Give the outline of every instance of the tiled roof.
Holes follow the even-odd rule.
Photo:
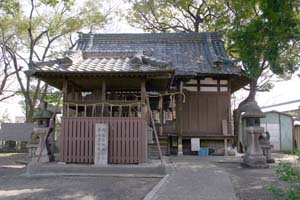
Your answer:
[[[37,71],[68,72],[148,72],[174,69],[177,75],[215,74],[234,74],[238,75],[241,73],[239,68],[235,67],[232,61],[227,56],[225,51],[223,42],[219,33],[162,33],[148,34],[80,34],[80,39],[77,48],[77,53],[73,53],[67,57],[59,60],[41,63],[37,63]]]
[[[89,57],[83,56],[81,51],[77,51],[73,52],[69,51],[67,57],[62,59],[58,59],[51,61],[46,62],[36,63],[36,71],[51,72],[67,72],[71,73],[90,72],[104,72],[102,73],[111,72],[152,72],[169,71],[173,71],[169,63],[162,61],[153,59],[144,55],[140,53],[130,52],[113,52],[114,55],[110,56],[105,56],[104,57],[105,53],[100,55],[92,54]]]

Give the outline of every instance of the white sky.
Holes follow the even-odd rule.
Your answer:
[[[300,79],[298,75],[293,75],[292,79],[287,81],[276,82],[274,83],[275,87],[269,92],[257,93],[256,99],[259,105],[260,106],[264,106],[276,104],[294,100],[300,100]],[[0,103],[0,119],[6,111],[13,122],[16,116],[25,116],[18,102],[22,100],[22,98],[18,96],[15,97]],[[124,18],[122,20],[118,18],[114,18],[112,23],[106,27],[100,32],[107,33],[133,33],[142,32],[142,30],[133,28],[129,26],[126,22]],[[265,111],[273,110],[284,111],[289,110],[296,109],[300,106],[300,102],[284,106],[268,108],[263,110]],[[248,93],[240,92],[237,94],[241,99],[241,96],[245,97]],[[119,7],[126,9],[128,5],[121,3]]]
[[[297,73],[293,75],[291,80],[278,82],[275,83],[275,87],[269,92],[259,93],[257,95],[257,100],[260,106],[265,106],[292,101],[295,100],[300,100],[300,79]],[[274,110],[281,111],[294,110],[299,108],[300,104],[300,102],[296,102],[298,103],[294,103],[282,106],[279,106],[263,109],[263,111],[267,111]]]

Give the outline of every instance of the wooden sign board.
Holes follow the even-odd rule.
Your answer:
[[[199,151],[200,149],[200,139],[198,138],[191,138],[191,151]]]
[[[94,165],[107,165],[108,163],[108,124],[96,123],[95,126],[95,150]]]

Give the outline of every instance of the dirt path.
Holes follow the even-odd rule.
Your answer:
[[[66,177],[62,176],[52,177],[40,177],[30,178],[19,176],[25,172],[25,167],[26,166],[14,163],[17,160],[27,159],[25,155],[17,154],[0,154],[0,200],[22,200],[26,199],[30,200],[32,199],[43,200],[64,199],[77,200],[75,199],[84,200],[97,200],[108,199],[117,200],[121,199],[128,200],[142,199],[157,183],[161,179],[155,178],[129,178],[107,177],[74,177],[70,176]]]

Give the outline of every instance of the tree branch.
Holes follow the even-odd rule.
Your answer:
[[[16,76],[22,92],[24,95],[26,100],[27,98],[29,104],[30,102],[31,104],[31,100],[30,96],[23,84],[22,79],[19,73],[19,72],[18,68],[19,70],[17,59],[15,55],[14,51],[7,46],[6,47],[7,51],[10,55],[12,59],[14,68],[16,73]]]
[[[10,98],[16,95],[18,93],[16,92],[13,93],[4,97],[2,97],[0,98],[0,102]],[[1,94],[0,93],[0,95],[1,95]]]

